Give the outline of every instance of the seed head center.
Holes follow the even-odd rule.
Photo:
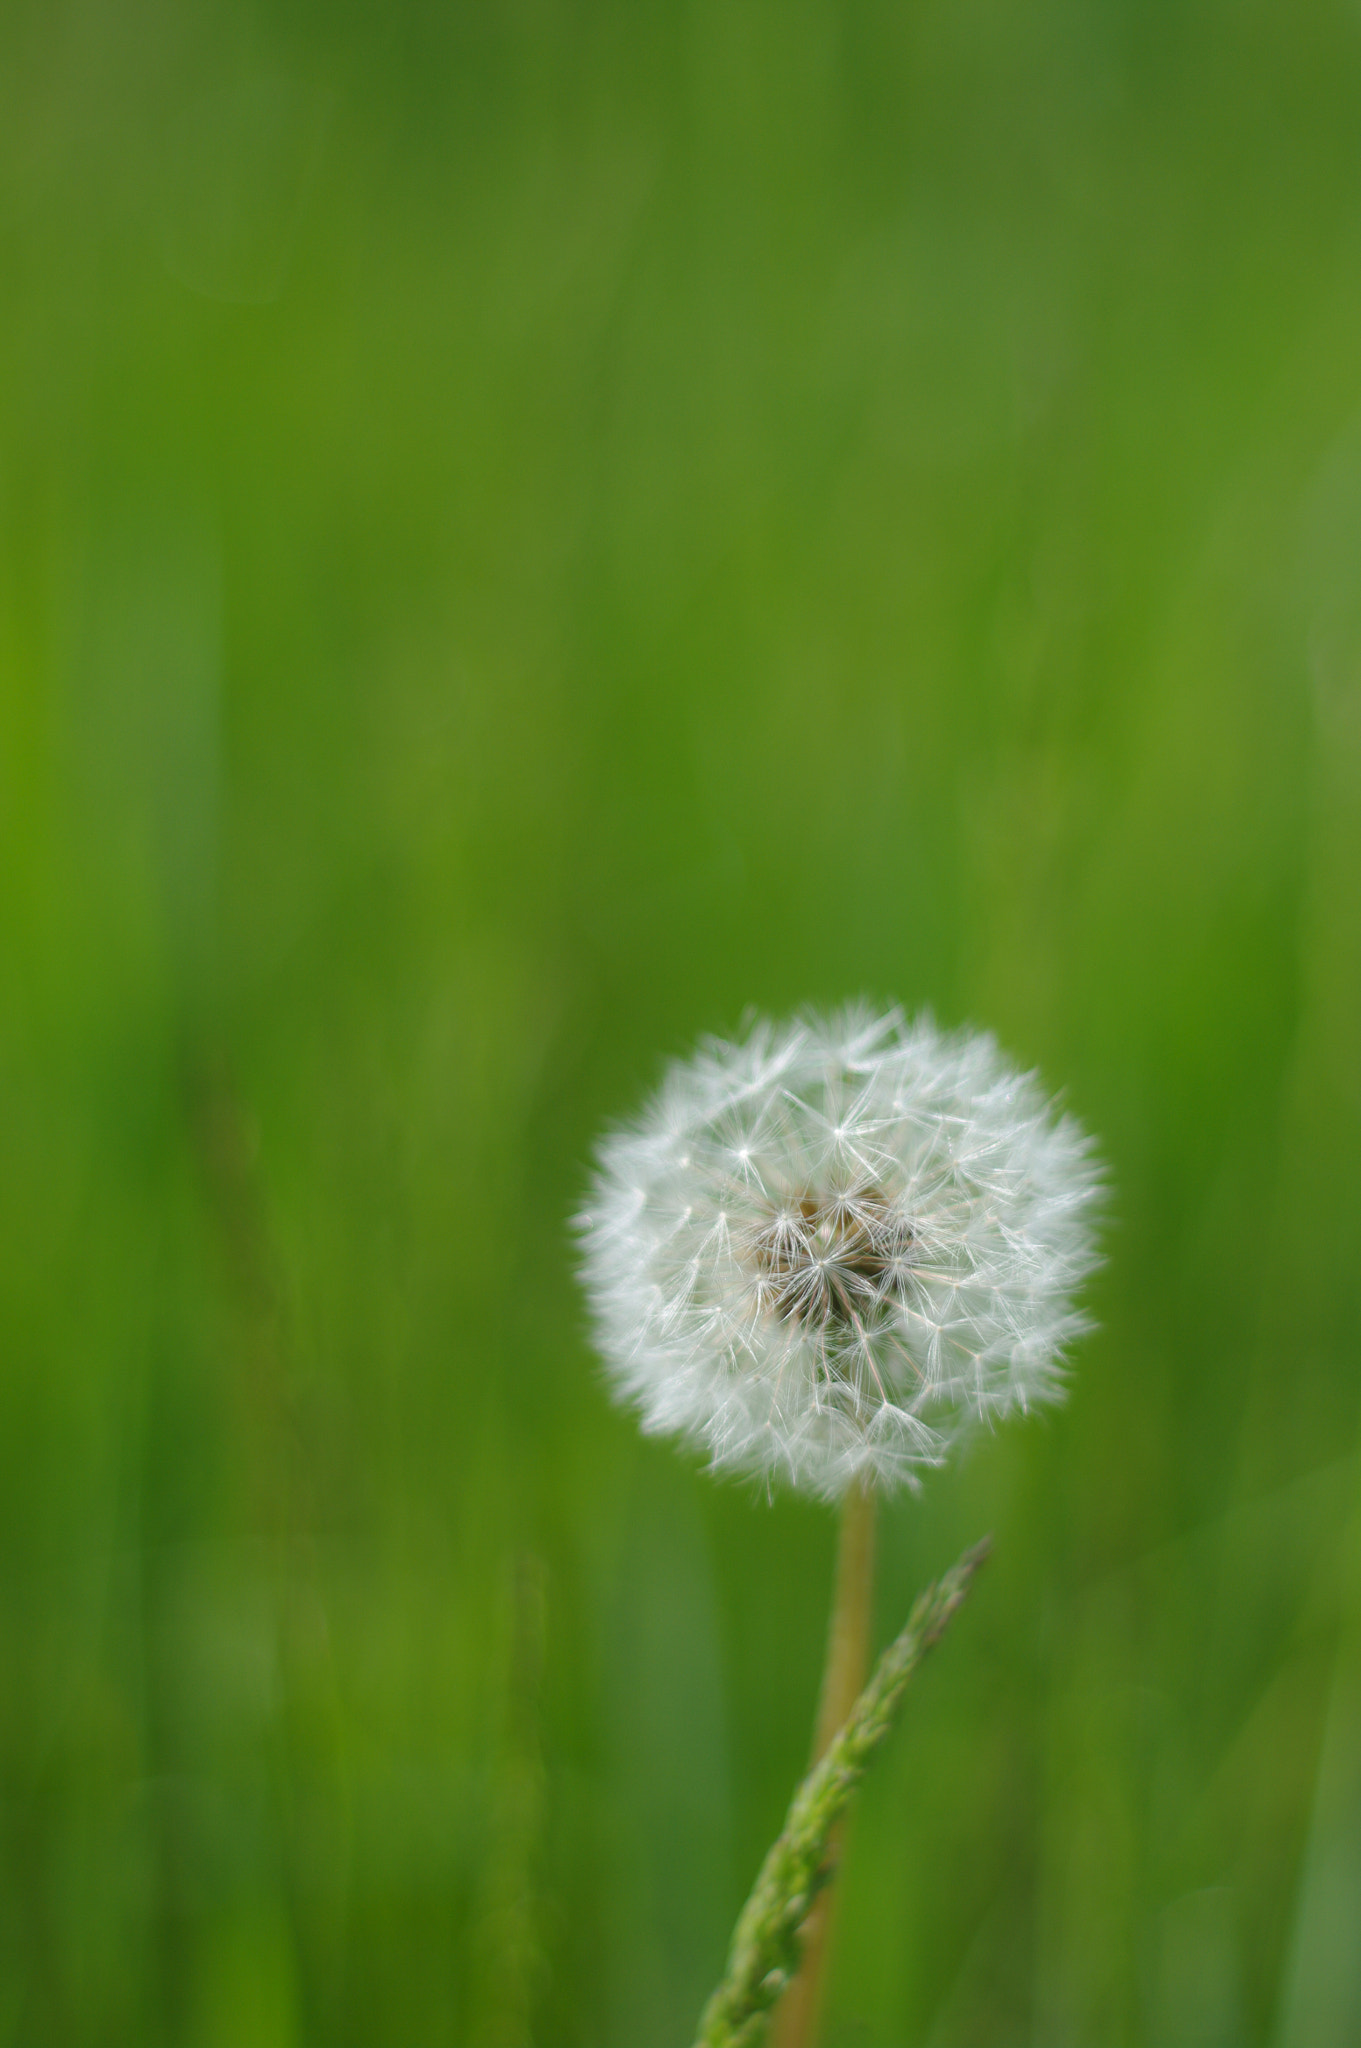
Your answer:
[[[755,1235],[752,1248],[761,1291],[770,1308],[781,1317],[820,1329],[837,1324],[849,1332],[878,1324],[901,1294],[904,1268],[914,1241],[914,1232],[881,1189],[872,1185],[820,1194],[808,1190],[786,1198]]]

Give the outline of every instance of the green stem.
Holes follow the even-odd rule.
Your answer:
[[[725,1976],[704,2010],[696,2048],[753,2048],[765,2041],[770,2011],[800,1965],[801,1933],[811,1903],[829,1881],[828,1851],[833,1832],[870,1760],[891,1729],[909,1679],[925,1654],[934,1646],[965,1597],[973,1576],[990,1548],[985,1539],[917,1599],[905,1629],[885,1652],[826,1754],[802,1782],[790,1806],[783,1831],[768,1854],[735,1929]]]

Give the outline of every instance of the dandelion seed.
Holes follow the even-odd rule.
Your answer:
[[[909,1485],[971,1425],[1061,1398],[1065,1348],[1088,1324],[1074,1305],[1075,1289],[1096,1262],[1092,1216],[1101,1181],[1089,1141],[1072,1117],[1058,1116],[1033,1077],[1009,1068],[989,1035],[941,1033],[930,1021],[859,1007],[778,1027],[761,1021],[741,1043],[710,1042],[672,1071],[635,1123],[605,1140],[589,1208],[578,1220],[597,1337],[616,1396],[637,1408],[648,1432],[673,1433],[706,1450],[711,1464],[836,1499],[855,1481]]]

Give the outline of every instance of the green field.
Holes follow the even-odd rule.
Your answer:
[[[835,1538],[828,1510],[711,1478],[609,1405],[587,1338],[570,1232],[596,1140],[701,1033],[862,993],[989,1028],[1097,1133],[1113,1185],[1106,1250],[1064,1410],[1002,1431],[883,1514],[877,1637],[896,1631],[917,1588],[987,1529],[996,1552],[865,1790],[848,1852],[826,2048],[1351,2048],[1361,2028],[1361,23],[1355,5],[1045,0],[486,1],[483,5],[7,0],[0,18],[0,2044],[12,2048],[684,2048],[808,1748]]]

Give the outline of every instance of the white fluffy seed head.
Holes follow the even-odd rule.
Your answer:
[[[1074,1290],[1096,1262],[1093,1222],[1101,1181],[1089,1140],[1071,1117],[1057,1116],[1033,1077],[1010,1069],[987,1034],[941,1034],[930,1020],[859,1007],[778,1027],[761,1021],[740,1044],[711,1041],[673,1069],[634,1123],[603,1141],[589,1209],[577,1220],[596,1335],[616,1396],[639,1410],[645,1431],[676,1434],[706,1450],[712,1467],[784,1480],[824,1498],[837,1498],[857,1476],[908,1485],[972,1424],[1061,1398],[1064,1346],[1089,1325],[1073,1304]]]

